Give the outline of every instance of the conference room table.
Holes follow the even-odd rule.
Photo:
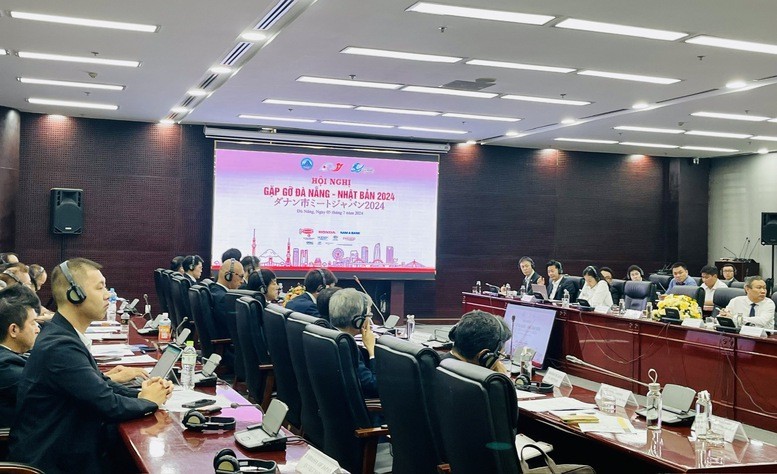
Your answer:
[[[546,363],[569,374],[627,389],[642,394],[646,391],[642,386],[566,361],[565,355],[573,355],[587,362],[632,379],[647,382],[649,369],[656,369],[661,385],[671,383],[689,387],[696,391],[707,390],[711,393],[714,414],[772,431],[777,431],[777,336],[757,337],[718,332],[710,329],[685,327],[646,319],[629,319],[613,314],[606,314],[580,310],[573,307],[565,309],[553,304],[523,302],[519,300],[471,293],[463,293],[463,311],[481,310],[503,316],[508,304],[527,305],[553,309],[557,311],[546,356]]]

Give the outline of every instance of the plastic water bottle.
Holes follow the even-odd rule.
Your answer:
[[[660,430],[661,428],[662,397],[660,389],[660,384],[656,382],[648,383],[649,390],[646,396],[646,424],[648,430]]]
[[[652,316],[653,307],[652,302],[648,301],[646,305],[645,311],[646,315],[647,318],[651,318]]]
[[[625,300],[624,298],[621,298],[619,302],[619,313],[621,316],[625,315],[626,311],[626,307]]]
[[[567,309],[569,308],[570,302],[570,295],[569,291],[565,289],[563,293],[562,300],[562,308]]]
[[[695,434],[696,439],[705,439],[709,433],[711,410],[711,402],[709,392],[705,390],[697,393],[696,410],[696,414],[691,429],[692,433]]]
[[[407,338],[410,339],[414,331],[415,327],[415,316],[411,314],[409,314],[408,316],[407,314],[406,330]]]
[[[106,315],[106,320],[111,322],[116,321],[117,307],[117,294],[114,289],[115,288],[110,288],[109,304]]]
[[[506,283],[505,286],[505,296],[508,297],[510,296],[511,288],[510,284],[508,283]]]
[[[171,341],[172,335],[172,323],[167,313],[163,313],[163,315],[158,327],[158,341],[168,343]]]
[[[188,340],[190,341],[186,341],[186,346],[181,355],[181,375],[180,379],[181,385],[184,390],[193,390],[195,385],[195,368],[197,357],[197,353],[193,345],[194,341]]]

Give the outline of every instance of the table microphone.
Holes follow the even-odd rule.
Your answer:
[[[179,332],[184,325],[184,324],[188,322],[188,317],[184,317],[179,325],[176,327],[174,332],[173,333],[175,336],[176,334],[176,339],[177,341],[178,337]]]
[[[258,408],[262,413],[263,411],[261,404],[242,404],[234,402],[230,404],[230,408],[237,409],[235,408],[244,407],[253,407]]]
[[[603,374],[633,383],[637,384],[644,387],[648,387],[648,384],[647,384],[635,379],[627,377],[597,366],[586,362],[572,355],[567,355],[566,360],[575,364],[585,366],[593,369]]]

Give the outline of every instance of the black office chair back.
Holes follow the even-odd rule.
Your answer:
[[[300,419],[305,438],[317,447],[324,448],[324,432],[323,423],[319,413],[319,408],[308,372],[308,368],[304,353],[302,335],[307,324],[316,324],[322,327],[331,327],[324,319],[311,316],[296,312],[292,312],[288,317],[286,322],[287,340],[291,360],[297,380],[301,404]],[[276,311],[271,304],[267,311]]]
[[[254,298],[263,298],[257,291],[239,290],[235,289],[233,290],[228,290],[225,297],[226,305],[226,314],[215,315],[218,320],[226,323],[226,326],[235,351],[235,358],[234,367],[235,375],[238,380],[246,380],[246,374],[240,339],[238,334],[236,318],[236,305],[239,298],[246,296]]]
[[[190,279],[183,277],[185,278],[177,278],[173,280],[177,285],[178,294],[179,306],[177,311],[179,319],[179,323],[178,324],[193,330],[194,326],[190,302],[188,295],[188,291],[192,285]],[[187,318],[187,322],[184,325],[184,318]]]
[[[288,318],[289,315],[294,312],[294,311],[283,306],[279,305],[275,303],[270,303],[267,305],[267,309],[270,309],[277,314],[278,314],[284,317],[284,318]]]
[[[265,388],[267,381],[267,371],[260,371],[259,366],[272,363],[270,355],[268,351],[263,321],[262,305],[260,301],[252,297],[242,296],[236,302],[236,312],[235,316],[238,340],[239,344],[236,347],[236,357],[242,357],[246,383],[250,395],[255,402],[259,403],[263,400]]]
[[[154,269],[154,279],[155,289],[161,310],[160,312],[168,312],[169,315],[169,310],[167,307],[167,302],[164,296],[164,292],[165,288],[163,280],[163,275],[164,269],[160,268]]]
[[[174,286],[173,277],[176,275],[180,276],[181,275],[169,270],[163,271],[163,283],[165,287],[165,291],[164,291],[168,309],[168,314],[172,322],[177,321],[177,316],[176,309],[174,303],[174,293],[173,295]]]
[[[582,288],[584,284],[584,278],[580,276],[571,276],[567,275],[567,279],[568,278],[575,284],[578,294]]]
[[[204,354],[207,358],[214,352],[215,348],[212,341],[217,338],[217,331],[216,331],[212,296],[208,287],[201,285],[196,285],[192,287],[198,290],[200,301],[200,308],[202,323],[200,328],[198,328]]]
[[[723,288],[719,289],[716,289],[713,295],[713,303],[715,307],[725,308],[728,304],[734,297],[747,295],[746,294],[745,290],[740,288]]]
[[[653,273],[648,276],[648,280],[656,285],[657,291],[662,293],[666,293],[669,284],[673,277],[672,275],[662,275]]]
[[[263,323],[266,336],[268,349],[273,362],[273,368],[277,390],[277,398],[284,402],[288,406],[287,421],[296,427],[301,427],[300,413],[301,409],[301,400],[296,376],[291,358],[286,329],[286,318],[277,311],[279,307],[275,304],[275,308],[268,308],[264,310]]]
[[[362,472],[364,441],[356,436],[354,430],[371,427],[371,421],[363,397],[357,373],[358,357],[358,349],[354,339],[351,335],[332,329],[324,328],[314,324],[306,325],[303,335],[303,347],[309,375],[318,404],[324,428],[324,453],[338,461],[341,467],[352,473]]]
[[[731,281],[729,285],[730,289],[731,288],[745,289],[744,288],[745,283],[742,281]]]
[[[518,415],[516,395],[513,383],[507,376],[476,365],[454,359],[444,359],[437,369],[435,383],[436,406],[447,460],[453,473],[475,473],[516,474],[520,472],[518,457],[514,442],[517,434],[517,419]]]
[[[624,287],[624,297],[626,308],[641,311],[645,309],[647,303],[654,300],[655,290],[655,284],[648,281],[626,281]]]
[[[687,286],[683,285],[681,286],[674,286],[670,291],[669,289],[668,294],[684,295],[695,299],[700,307],[704,307],[705,293],[703,288],[696,286]]]
[[[199,341],[199,344],[203,357],[208,358],[213,354],[214,350],[211,340],[212,336],[208,326],[205,322],[203,314],[200,293],[201,285],[193,285],[188,291],[189,304],[196,329],[196,333]]]
[[[626,281],[621,279],[613,279],[611,283],[610,284],[611,287],[616,289],[618,294],[622,297],[623,297],[625,290],[625,285]],[[618,300],[613,303],[618,303]]]
[[[437,466],[445,462],[435,406],[434,387],[435,372],[440,360],[438,353],[432,349],[391,336],[385,335],[378,339],[375,350],[375,360],[378,384],[384,416],[390,430],[393,456],[393,473],[437,474]]]

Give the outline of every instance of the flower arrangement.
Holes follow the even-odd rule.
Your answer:
[[[283,303],[284,306],[292,299],[304,293],[305,293],[305,287],[300,284],[290,289],[285,295]]]
[[[692,318],[701,320],[702,312],[696,300],[686,295],[667,294],[665,298],[657,303],[657,309],[653,311],[651,315],[652,319],[659,320],[666,315],[665,308],[674,308],[678,310],[681,319]]]

